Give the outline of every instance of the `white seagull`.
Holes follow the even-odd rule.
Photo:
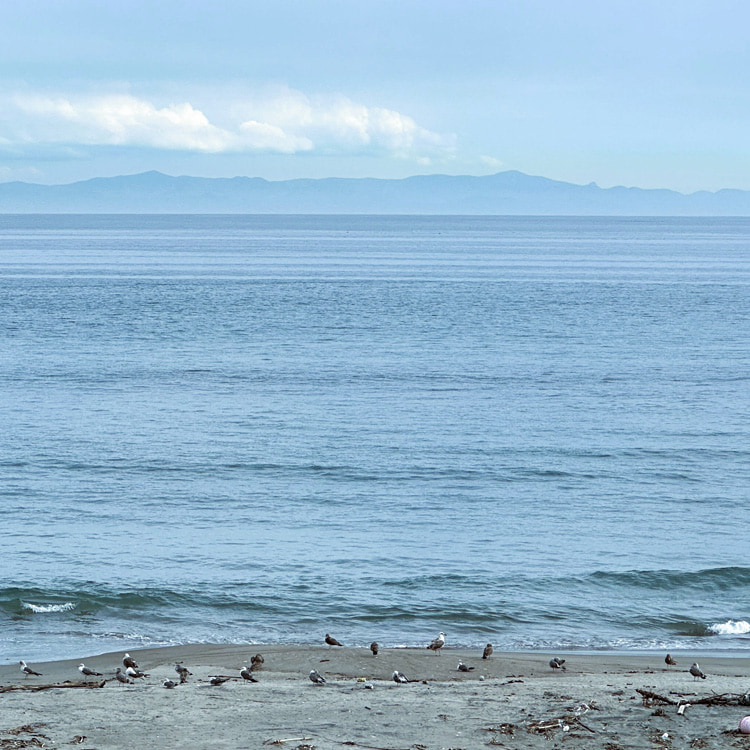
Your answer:
[[[445,634],[441,631],[438,636],[425,648],[432,650],[437,653],[439,653],[439,650],[444,646],[445,642]]]
[[[95,671],[87,667],[82,663],[78,666],[78,670],[85,678],[89,676],[103,676],[102,674]]]
[[[309,674],[309,678],[314,684],[319,685],[325,684],[326,682],[325,678],[319,673],[315,670],[311,670]]]
[[[124,684],[133,684],[133,680],[129,679],[121,670],[118,666],[115,673],[115,678],[119,683]]]
[[[30,675],[38,676],[42,676],[42,673],[35,671],[28,666],[24,660],[19,661],[20,669],[25,675],[27,677]]]
[[[706,675],[700,668],[697,662],[692,664],[689,670],[690,674],[694,677],[694,681],[699,678],[706,679]]]
[[[399,671],[394,671],[392,677],[393,681],[397,683],[397,684],[408,683],[409,681],[403,673]]]

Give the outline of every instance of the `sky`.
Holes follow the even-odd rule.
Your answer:
[[[250,176],[272,180],[330,177],[401,178],[417,174],[490,174],[511,169],[573,183],[668,188],[685,192],[726,188],[750,189],[750,5],[746,0],[210,0],[3,0],[0,20],[0,179],[52,184],[154,170],[168,174],[219,177]]]

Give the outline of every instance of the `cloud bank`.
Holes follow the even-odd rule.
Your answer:
[[[54,144],[69,147],[103,146],[130,147],[215,154],[258,152],[289,154],[317,152],[328,154],[388,154],[399,157],[421,159],[452,151],[454,137],[439,134],[422,127],[409,116],[393,110],[356,103],[343,96],[310,98],[301,92],[285,89],[260,99],[234,101],[213,113],[213,120],[201,109],[188,102],[160,104],[128,94],[78,96],[22,94],[2,103],[6,113],[0,121],[0,148],[7,150],[21,148],[25,151]]]

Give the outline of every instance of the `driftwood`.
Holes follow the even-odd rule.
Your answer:
[[[670,698],[645,689],[635,689],[642,696],[644,705],[646,705],[648,701],[656,701],[671,705],[678,705],[679,701]]]
[[[643,698],[644,705],[651,701],[680,706],[693,705],[748,705],[748,698],[747,694],[736,694],[730,693],[714,694],[701,698],[689,698],[677,700],[643,689],[635,689]]]
[[[284,738],[275,739],[271,740],[267,740],[262,743],[264,745],[281,745],[288,742],[297,741],[304,741],[311,740],[313,737],[303,736],[302,737]]]
[[[585,730],[591,733],[596,733],[596,731],[582,722],[579,717],[573,715],[569,715],[558,719],[546,721],[533,722],[527,725],[526,729],[528,733],[547,735],[555,730],[561,729],[566,732],[576,727],[580,727]]]
[[[73,682],[67,681],[60,683],[56,683],[36,685],[30,684],[0,686],[0,693],[15,691],[28,691],[35,692],[45,690],[63,688],[100,688],[104,687],[107,681],[103,680],[98,682]]]

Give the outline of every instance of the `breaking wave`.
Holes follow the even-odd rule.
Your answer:
[[[21,601],[21,607],[25,610],[36,613],[66,612],[75,609],[77,605],[76,602],[68,602],[56,604],[37,604]]]
[[[750,633],[750,623],[743,620],[730,620],[726,621],[728,622],[713,624],[708,627],[709,632],[719,635],[741,635]]]

